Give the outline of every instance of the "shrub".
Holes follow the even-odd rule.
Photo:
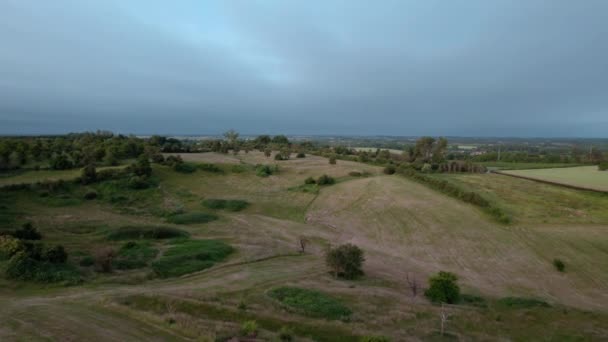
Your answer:
[[[604,171],[608,170],[608,161],[604,162],[599,163],[598,168],[598,170],[603,171]]]
[[[327,175],[323,175],[317,179],[317,184],[320,185],[330,185],[335,183],[335,179],[332,177]]]
[[[565,270],[565,264],[561,259],[557,259],[557,258],[553,260],[553,264],[556,269],[560,272],[564,272]]]
[[[152,269],[158,276],[163,278],[179,276],[198,271],[211,267],[216,263],[224,260],[227,256],[233,252],[233,248],[229,245],[221,241],[215,240],[184,240],[179,241],[165,252],[160,259],[152,264]]]
[[[472,295],[466,294],[461,294],[460,297],[460,304],[467,305],[484,308],[488,306],[485,299],[479,296]]]
[[[97,198],[98,194],[96,191],[89,191],[85,193],[84,198],[84,199],[88,200],[92,200]]]
[[[357,171],[351,171],[350,173],[349,171],[349,176],[354,177],[361,177],[362,175],[362,173]]]
[[[218,215],[208,213],[200,212],[189,212],[191,213],[176,214],[172,215],[167,218],[167,221],[174,224],[186,224],[207,223],[218,219]]]
[[[18,239],[23,240],[39,240],[43,237],[42,236],[38,231],[37,229],[33,227],[31,223],[25,223],[22,227],[14,232],[13,236]]]
[[[116,251],[110,247],[102,247],[95,250],[93,254],[94,254],[95,263],[97,271],[105,273],[109,273],[112,272],[112,262],[116,255]]]
[[[128,187],[135,190],[144,189],[148,188],[151,185],[147,178],[140,176],[134,176],[129,179],[128,183]]]
[[[81,177],[80,177],[82,184],[88,184],[92,183],[96,181],[97,177],[96,169],[94,164],[88,164],[88,165],[84,167],[81,173]]]
[[[201,170],[206,172],[219,173],[223,173],[224,171],[220,168],[213,164],[207,163],[202,163],[204,164],[199,164],[198,167]]]
[[[391,175],[395,173],[396,171],[396,167],[393,165],[387,165],[383,170],[384,173],[388,175]]]
[[[21,251],[14,255],[9,261],[6,268],[6,274],[7,278],[28,281],[33,281],[45,283],[64,282],[70,284],[74,284],[78,283],[82,280],[78,271],[71,265],[63,263],[52,263],[45,261],[38,260],[33,256],[24,251]]]
[[[358,246],[350,244],[345,244],[330,250],[326,253],[326,264],[332,271],[335,277],[342,277],[346,279],[354,279],[363,274],[362,265],[365,260],[363,251]]]
[[[307,184],[316,184],[316,180],[312,177],[309,177],[305,179],[304,183]]]
[[[390,342],[390,339],[386,337],[382,336],[365,336],[360,339],[361,342]]]
[[[152,169],[147,156],[143,154],[138,157],[138,158],[136,162],[131,165],[130,164],[129,171],[131,172],[138,176],[147,177],[149,177],[152,173]]]
[[[256,175],[260,177],[267,177],[273,174],[274,173],[274,169],[271,166],[267,165],[260,165],[256,166]]]
[[[353,313],[350,309],[334,298],[324,293],[313,290],[294,287],[280,287],[269,291],[268,295],[285,305],[305,315],[313,317],[322,318],[330,320],[335,320],[348,318]]]
[[[284,326],[283,325],[279,331],[279,339],[284,342],[289,342],[293,341],[293,337],[294,333],[293,330],[288,327]]]
[[[336,164],[336,157],[337,156],[333,155],[329,157],[329,164],[334,165]]]
[[[189,237],[188,233],[180,229],[169,227],[148,227],[126,226],[111,232],[107,235],[107,240],[124,240],[147,239],[167,239]]]
[[[2,235],[0,238],[0,260],[5,260],[10,258],[18,252],[23,250],[24,246],[22,241],[12,236],[8,235]]]
[[[551,307],[547,302],[537,299],[532,298],[510,297],[506,297],[498,300],[498,304],[513,308],[523,308],[546,307]]]
[[[420,170],[421,172],[426,173],[430,173],[432,170],[432,165],[427,163],[425,163]]]
[[[51,263],[57,264],[61,264],[66,262],[68,257],[68,253],[67,253],[62,245],[58,245],[56,246],[51,248],[46,251],[45,256],[46,260],[50,262]]]
[[[208,208],[213,209],[222,209],[230,211],[239,211],[244,209],[249,206],[249,202],[242,200],[235,200],[213,199],[207,199],[203,201],[203,205]]]
[[[284,160],[288,160],[289,158],[287,157],[286,159],[285,156],[281,153],[280,152],[276,154],[275,153],[274,160],[280,161]]]
[[[177,163],[173,166],[173,170],[177,172],[184,173],[193,173],[197,170],[197,166],[195,164],[183,162],[181,163]]]
[[[249,320],[249,321],[244,322],[241,328],[241,333],[246,336],[249,337],[255,338],[257,336],[258,332],[258,327],[257,322],[253,320]]]
[[[306,157],[305,153],[301,152],[299,152],[298,154],[297,152],[296,158],[304,158]]]
[[[79,265],[83,267],[89,267],[94,265],[95,263],[95,259],[91,256],[85,256],[80,260]]]
[[[433,302],[438,303],[443,303],[454,304],[458,302],[460,298],[460,289],[457,283],[458,278],[455,274],[448,272],[440,271],[438,274],[429,278],[429,288],[425,292],[426,297]]]
[[[146,267],[150,261],[156,257],[158,253],[157,249],[153,248],[149,242],[137,242],[131,241],[124,244],[117,253],[116,257],[113,261],[113,265],[118,269],[134,269]]]

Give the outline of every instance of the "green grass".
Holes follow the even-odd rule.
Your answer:
[[[236,200],[214,199],[205,199],[202,203],[204,206],[210,209],[218,209],[236,212],[237,211],[241,211],[249,206],[249,202],[242,200]]]
[[[176,214],[172,215],[167,218],[167,221],[174,224],[194,224],[207,223],[218,219],[218,216],[214,214],[201,212],[188,212],[190,213]]]
[[[279,287],[268,292],[269,296],[277,300],[288,307],[303,314],[313,317],[324,318],[329,320],[346,319],[352,314],[351,310],[339,301],[328,295],[318,291],[294,287]]]
[[[504,173],[536,179],[585,188],[599,190],[608,192],[608,172],[599,171],[597,166],[579,166],[581,167],[560,168],[525,170],[504,171]]]
[[[180,241],[176,241],[174,245],[165,252],[160,259],[152,264],[152,268],[157,275],[162,278],[173,277],[195,272],[211,267],[216,263],[224,260],[234,249],[229,245],[221,241],[215,240],[184,240]]]
[[[122,245],[117,254],[117,256],[113,261],[113,265],[118,269],[124,270],[142,268],[147,266],[158,254],[158,249],[154,248],[150,242],[135,242],[131,241]]]
[[[582,164],[564,163],[538,163],[516,162],[477,162],[489,168],[504,170],[515,170],[534,169],[557,168],[564,168],[580,166]]]
[[[547,308],[552,307],[548,303],[539,299],[532,298],[510,297],[506,297],[497,301],[497,305],[504,306],[511,308],[520,308],[518,309],[527,308],[534,308],[538,307],[543,308]]]
[[[125,240],[148,239],[167,239],[188,237],[189,233],[180,229],[170,227],[156,226],[149,227],[147,226],[125,226],[111,232],[107,236],[107,240]]]

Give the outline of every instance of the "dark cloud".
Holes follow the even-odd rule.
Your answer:
[[[246,133],[334,134],[569,136],[605,136],[608,124],[608,2],[602,0],[574,1],[397,1],[219,2],[180,1],[178,5],[163,1],[59,1],[5,0],[0,3],[0,133],[50,133],[99,128],[138,133],[217,133],[232,127]]]

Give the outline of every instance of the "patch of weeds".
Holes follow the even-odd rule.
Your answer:
[[[139,242],[129,241],[122,246],[117,253],[117,257],[112,261],[115,268],[123,270],[142,268],[147,266],[149,262],[153,260],[157,256],[159,251],[148,242]]]
[[[504,297],[506,298],[499,299],[497,303],[504,306],[511,308],[528,308],[543,307],[547,308],[552,306],[544,301],[538,299],[532,298],[510,297]]]
[[[218,173],[224,173],[224,170],[213,164],[208,163],[204,163],[202,164],[198,164],[198,168],[203,171],[207,172]]]
[[[248,167],[247,167],[244,165],[240,165],[236,164],[238,165],[233,165],[230,169],[231,172],[234,173],[243,173],[247,171],[248,171]]]
[[[200,212],[191,212],[187,213],[176,214],[172,215],[167,218],[167,221],[174,224],[188,224],[207,223],[218,219],[219,217],[215,214]]]
[[[268,295],[272,298],[291,308],[308,316],[322,318],[330,320],[346,319],[350,317],[352,312],[349,308],[345,306],[339,301],[328,295],[318,291],[294,287],[279,287],[268,292]]]
[[[474,306],[476,307],[485,308],[488,306],[486,300],[483,298],[479,296],[467,294],[461,294],[459,304],[464,305]]]
[[[107,236],[107,240],[125,240],[148,239],[167,239],[188,237],[189,233],[180,229],[169,227],[153,227],[125,226],[111,232]]]
[[[210,209],[220,209],[229,211],[233,211],[233,212],[242,210],[249,206],[249,202],[242,200],[236,200],[214,199],[205,199],[202,203],[204,206]]]
[[[174,277],[202,270],[211,267],[216,263],[224,260],[227,256],[233,252],[233,247],[221,241],[215,240],[183,240],[174,242],[177,243],[171,247],[162,255],[161,259],[152,264],[152,268],[157,275],[162,278]]]
[[[306,193],[317,194],[319,193],[320,187],[316,184],[305,184],[290,188],[287,190],[291,191],[294,191]]]

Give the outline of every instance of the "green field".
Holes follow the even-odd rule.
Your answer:
[[[608,172],[603,171],[599,171],[597,166],[579,166],[581,167],[557,168],[540,169],[528,170],[517,170],[503,171],[504,173],[536,179],[585,188],[604,191],[608,191]]]
[[[479,192],[510,214],[514,222],[508,226],[497,223],[476,207],[447,196],[400,175],[385,176],[380,167],[340,160],[331,166],[326,158],[314,156],[277,162],[256,151],[234,155],[211,153],[183,155],[192,163],[215,163],[223,172],[198,171],[180,174],[167,166],[153,165],[154,187],[131,190],[118,181],[73,186],[57,192],[36,190],[4,191],[0,193],[0,227],[6,231],[29,221],[42,232],[44,244],[62,244],[69,253],[68,262],[79,269],[84,282],[70,286],[19,281],[0,277],[0,340],[98,340],[212,341],[237,336],[244,321],[256,320],[260,341],[275,341],[284,327],[293,332],[296,341],[356,341],[363,336],[388,336],[391,341],[456,339],[461,340],[602,340],[608,336],[608,221],[608,196],[495,174],[432,174],[470,191]],[[462,290],[470,300],[446,307],[450,314],[444,339],[438,335],[440,306],[432,305],[422,294],[429,277],[440,270],[457,273]],[[351,281],[334,279],[325,265],[323,256],[329,245],[354,243],[365,251],[364,277]],[[100,247],[116,248],[117,269],[103,274],[81,260],[94,256]],[[314,192],[298,191],[306,178],[327,174],[337,179],[336,184],[320,187]],[[268,177],[257,177],[255,164],[278,165],[278,172]],[[421,289],[417,297],[410,296],[407,279],[417,278]],[[557,272],[552,263],[556,257],[566,262],[566,272]],[[302,236],[309,241],[305,254],[298,253]],[[84,193],[94,190],[99,194],[95,200],[83,200]],[[349,177],[353,171],[370,173],[367,177]],[[226,205],[232,203],[248,203],[230,211]],[[65,173],[58,171],[44,177],[59,177]],[[7,261],[0,261],[0,270],[7,266]]]

